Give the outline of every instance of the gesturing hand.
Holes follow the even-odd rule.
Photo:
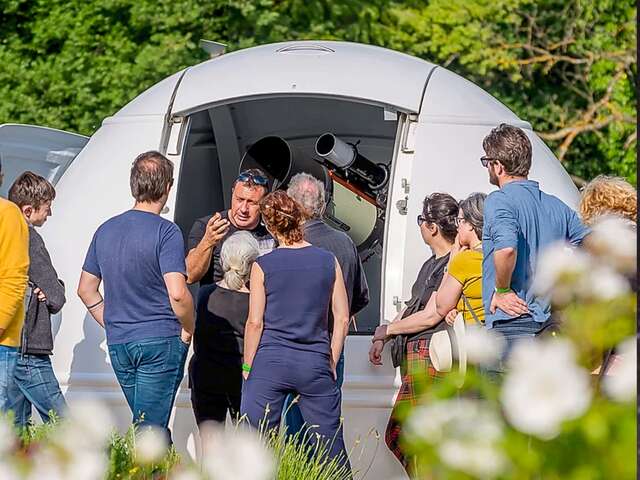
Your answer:
[[[221,217],[220,213],[215,213],[207,223],[203,239],[209,247],[213,247],[221,241],[227,233],[229,228],[229,221]]]
[[[517,317],[529,313],[529,310],[526,302],[517,296],[515,292],[511,291],[506,293],[502,293],[494,292],[490,306],[490,312],[495,313],[497,307],[507,314],[513,317]]]

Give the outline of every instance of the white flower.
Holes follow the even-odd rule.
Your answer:
[[[57,432],[57,438],[60,444],[67,447],[68,450],[79,445],[81,448],[96,447],[102,447],[108,440],[113,428],[113,418],[109,409],[99,402],[82,400],[74,403],[70,406],[68,415],[65,419],[63,424]]]
[[[46,447],[40,450],[37,450],[31,462],[31,469],[27,476],[27,480],[65,480],[67,477],[64,471],[63,460],[62,456],[54,452],[52,448]]]
[[[629,292],[629,285],[628,280],[607,265],[595,265],[589,272],[580,279],[577,289],[583,298],[591,298],[604,301],[614,299],[619,296]]]
[[[616,351],[619,356],[619,364],[614,364],[613,368],[603,377],[603,389],[606,394],[613,399],[620,402],[627,402],[636,399],[637,383],[637,342],[635,336],[622,342]]]
[[[572,299],[577,281],[586,276],[592,266],[591,258],[581,250],[577,250],[565,243],[560,242],[550,246],[543,251],[538,261],[533,283],[533,288],[536,293],[542,296],[550,296],[555,304],[566,304]]]
[[[466,351],[467,359],[470,363],[476,364],[487,367],[495,364],[500,358],[505,346],[505,341],[502,336],[481,326],[469,325],[466,330],[465,334],[462,338],[464,351]]]
[[[106,476],[108,464],[108,460],[105,453],[93,451],[84,451],[72,456],[69,463],[67,464],[65,472],[66,474],[64,478],[69,479],[96,480],[103,480]]]
[[[586,238],[585,242],[589,250],[598,256],[606,263],[611,265],[623,272],[631,273],[636,270],[637,244],[637,234],[634,225],[622,218],[611,215],[607,215],[600,218],[593,226],[590,235]]]
[[[554,339],[543,341],[522,341],[516,344],[509,360],[509,368],[503,384],[501,399],[506,418],[517,430],[546,439],[551,439],[559,433],[561,424],[564,420],[577,418],[587,410],[592,396],[589,373],[575,362],[573,345],[565,340]]]
[[[201,480],[202,478],[200,475],[192,470],[182,470],[171,476],[171,480]]]
[[[17,444],[17,440],[14,428],[9,421],[6,416],[0,416],[0,457],[4,456],[9,453],[15,448]]]
[[[165,434],[160,429],[145,427],[136,435],[135,442],[135,457],[138,462],[142,464],[151,464],[156,463],[162,459],[167,452],[168,446],[168,442]]]
[[[15,468],[11,463],[4,461],[0,461],[0,475],[3,480],[19,480],[24,477],[19,475]]]
[[[212,423],[203,425],[201,429],[203,466],[208,475],[216,480],[234,480],[241,479],[264,480],[271,479],[274,472],[275,465],[273,457],[261,441],[257,432],[241,428],[225,430],[223,426]]]
[[[483,478],[490,478],[501,474],[508,463],[498,447],[503,435],[503,425],[498,415],[486,402],[462,398],[436,402],[416,408],[409,418],[407,425],[407,435],[420,439],[435,446],[442,461],[452,468]]]
[[[505,456],[502,453],[495,445],[476,442],[463,442],[456,440],[447,440],[438,447],[438,453],[441,459],[450,467],[467,473],[476,477],[485,479],[494,477],[503,472],[507,464]]]

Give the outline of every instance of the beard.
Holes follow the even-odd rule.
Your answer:
[[[488,170],[489,174],[489,183],[495,186],[499,186],[498,176],[497,175],[493,169],[493,168],[490,167]]]

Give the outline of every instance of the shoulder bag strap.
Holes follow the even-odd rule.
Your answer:
[[[472,316],[478,325],[482,325],[478,318],[474,310],[471,306],[467,298],[464,294],[462,294],[462,298],[464,303],[466,307],[470,312]]]

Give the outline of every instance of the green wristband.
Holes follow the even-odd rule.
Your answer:
[[[246,363],[243,363],[242,366],[242,371],[248,373],[252,372],[251,371],[251,366]]]
[[[502,294],[511,292],[512,289],[510,287],[504,288],[500,288],[496,287],[495,289],[496,293],[498,293]]]

